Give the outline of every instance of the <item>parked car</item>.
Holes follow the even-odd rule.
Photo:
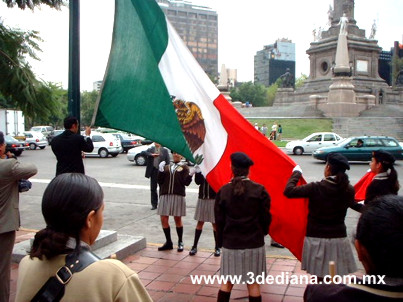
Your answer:
[[[146,164],[146,156],[142,155],[141,153],[142,151],[146,151],[149,148],[154,145],[151,141],[146,140],[141,142],[143,144],[135,148],[129,149],[127,153],[127,159],[132,162],[134,162],[139,166],[145,166]]]
[[[304,153],[312,153],[317,149],[321,147],[326,147],[336,145],[341,142],[343,138],[337,134],[332,132],[319,132],[317,133],[313,133],[301,140],[297,140],[288,142],[285,148],[288,153],[292,153],[296,155],[301,155]]]
[[[39,147],[40,149],[44,149],[48,144],[48,142],[46,138],[41,132],[35,131],[27,131],[25,132],[24,132],[26,143],[28,143],[29,147],[29,149],[34,150]]]
[[[48,136],[47,138],[49,143],[50,145],[53,138],[63,133],[66,130],[53,130]]]
[[[33,126],[35,127],[31,127],[30,131],[41,132],[47,139],[48,137],[54,129],[52,126]]]
[[[128,152],[129,149],[136,147],[141,145],[141,141],[145,138],[138,136],[130,135],[122,133],[114,133],[112,134],[120,139],[123,150],[123,152]]]
[[[13,153],[16,156],[20,156],[24,150],[28,148],[28,146],[25,142],[19,141],[13,137],[9,135],[6,135],[5,137],[6,149],[6,153],[9,152]]]
[[[102,158],[106,158],[109,154],[110,156],[115,157],[122,151],[122,147],[119,138],[109,133],[91,132],[90,136],[93,142],[94,148],[93,152],[87,153],[84,154],[88,155],[98,155]]]
[[[326,160],[329,153],[336,152],[341,153],[350,161],[370,161],[372,157],[372,152],[378,150],[384,150],[389,152],[394,155],[397,160],[403,160],[403,148],[396,139],[392,137],[382,136],[357,136],[355,137],[351,137],[344,140],[338,145],[333,147],[320,148],[313,153],[313,157],[320,160]],[[361,139],[362,143],[360,141]]]
[[[145,166],[147,162],[147,157],[142,154],[141,153],[149,148],[154,145],[152,141],[146,140],[142,140],[142,145],[131,149],[127,152],[127,159],[132,162],[134,162],[139,166]],[[194,164],[185,158],[181,159],[184,163],[185,161],[188,166],[193,166]],[[174,160],[173,159],[172,154],[172,150],[168,149],[169,153],[170,161]]]

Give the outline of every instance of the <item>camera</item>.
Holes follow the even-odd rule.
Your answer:
[[[18,184],[19,188],[19,192],[24,192],[29,191],[30,188],[31,190],[32,184],[29,180],[24,179],[20,179],[22,180],[19,180]]]

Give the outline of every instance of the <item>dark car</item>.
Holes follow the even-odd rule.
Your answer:
[[[16,139],[9,135],[7,135],[5,136],[6,148],[6,152],[10,152],[14,154],[16,156],[20,156],[24,150],[28,148],[28,145],[24,142],[16,140]]]
[[[140,146],[143,139],[142,137],[137,136],[133,136],[121,133],[112,133],[112,134],[120,139],[123,150],[123,152],[128,152],[128,150],[134,147]]]
[[[336,146],[319,148],[313,153],[313,157],[320,160],[326,160],[329,153],[335,153],[335,152],[343,154],[349,161],[371,161],[372,156],[372,152],[378,150],[384,150],[390,152],[398,160],[403,160],[403,149],[395,138],[391,137],[381,136],[358,136],[345,139]]]
[[[63,133],[66,130],[53,130],[47,137],[48,143],[51,144],[51,142],[53,139],[55,137]]]

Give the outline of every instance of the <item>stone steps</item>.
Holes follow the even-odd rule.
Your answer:
[[[101,230],[101,231],[94,244],[92,245],[91,250],[102,259],[109,258],[113,255],[116,255],[116,259],[123,259],[136,252],[146,247],[146,239],[140,236],[120,235],[115,231],[105,230]],[[14,247],[12,257],[12,261],[16,263],[20,262],[22,258],[26,256],[30,249],[33,241],[33,237],[15,244]]]
[[[382,135],[394,137],[400,141],[403,141],[403,105],[388,104],[376,106],[362,112],[359,117],[347,118],[333,118],[333,131],[344,137],[360,135]],[[264,107],[238,108],[239,112],[246,118],[324,118],[323,113],[317,109],[312,105],[304,104],[274,107]]]
[[[403,118],[385,117],[359,117],[355,118],[333,118],[333,131],[337,133],[343,137],[355,136],[360,135],[379,135],[390,136],[395,138],[400,141],[403,141]]]

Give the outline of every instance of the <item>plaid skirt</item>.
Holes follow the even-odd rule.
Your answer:
[[[185,196],[168,194],[169,195],[161,195],[159,199],[158,209],[157,210],[157,214],[163,216],[186,216],[186,201]]]
[[[354,258],[350,242],[347,237],[339,238],[325,238],[305,237],[304,242],[302,259],[301,268],[311,274],[323,278],[324,276],[329,274],[329,261],[334,261],[336,268],[336,275],[345,275],[357,271],[357,267]]]
[[[196,207],[194,217],[195,220],[198,221],[208,222],[215,223],[215,216],[214,211],[215,199],[200,199],[199,197]]]
[[[251,277],[255,278],[259,275],[266,274],[266,255],[265,246],[263,245],[262,247],[250,249],[230,249],[222,248],[220,274],[224,276],[230,275],[231,276],[241,276],[241,281],[245,282],[249,281]]]

